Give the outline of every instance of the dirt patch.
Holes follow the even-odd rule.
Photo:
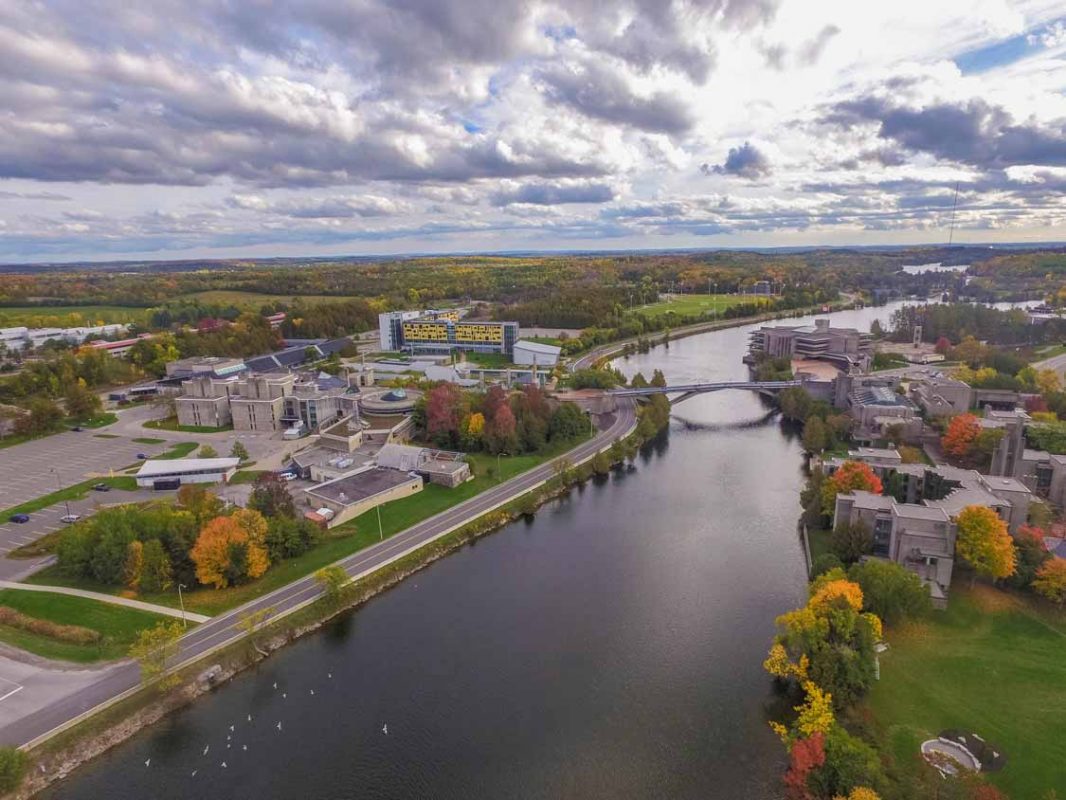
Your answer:
[[[890,643],[907,643],[930,642],[935,639],[929,623],[918,621],[905,621],[891,628],[889,632]]]

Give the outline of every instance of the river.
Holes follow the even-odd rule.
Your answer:
[[[272,656],[268,661],[93,762],[44,794],[55,800],[196,798],[202,800],[437,798],[444,800],[574,798],[700,798],[766,800],[779,797],[783,750],[766,723],[774,698],[761,667],[777,615],[801,602],[806,584],[802,550],[795,530],[803,463],[800,445],[756,395],[732,392],[694,397],[677,406],[669,432],[645,447],[635,464],[543,508],[532,521],[516,523],[442,560],[331,625]],[[750,326],[691,337],[617,363],[628,374],[661,368],[671,382],[747,377],[742,362]],[[886,319],[895,305],[832,314],[835,324],[867,329],[874,318]]]

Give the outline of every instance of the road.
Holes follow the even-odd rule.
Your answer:
[[[554,461],[549,461],[407,529],[338,562],[352,578],[359,578],[375,571],[537,486],[553,476]],[[122,662],[100,672],[99,680],[75,690],[27,714],[16,716],[7,713],[0,699],[0,744],[25,745],[68,723],[83,714],[137,687],[140,673],[135,662]],[[238,640],[243,634],[234,627],[244,613],[274,607],[277,614],[289,613],[316,599],[322,593],[313,576],[308,576],[213,619],[190,631],[182,640],[175,664],[182,665]],[[593,438],[570,451],[565,456],[576,465],[636,428],[636,407],[632,400],[624,399],[619,402],[617,412]]]
[[[1060,379],[1066,377],[1066,354],[1062,354],[1031,364],[1036,370],[1050,369],[1054,371],[1059,375]]]

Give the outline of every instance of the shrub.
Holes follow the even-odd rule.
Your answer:
[[[908,619],[924,617],[932,610],[932,606],[929,591],[916,574],[895,563],[878,560],[869,560],[864,563],[853,565],[849,571],[849,578],[859,584],[863,592],[865,609],[877,614],[885,623],[892,625]]]
[[[96,644],[102,636],[98,631],[79,626],[59,624],[51,621],[26,615],[10,607],[0,605],[0,624],[5,625],[59,641],[80,645]]]
[[[18,788],[21,783],[26,768],[26,755],[16,747],[6,747],[0,747],[0,791],[5,793],[13,791]]]
[[[811,577],[812,580],[820,576],[833,569],[839,568],[843,568],[843,563],[839,557],[834,553],[823,553],[815,559],[812,564]]]

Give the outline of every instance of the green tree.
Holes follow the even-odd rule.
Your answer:
[[[230,451],[230,456],[238,459],[242,462],[249,460],[249,453],[245,446],[240,441],[235,441]]]
[[[88,389],[84,380],[79,378],[69,385],[64,395],[64,402],[68,416],[77,420],[86,420],[102,412],[102,402],[99,396]]]
[[[167,591],[173,584],[173,576],[171,564],[168,556],[158,538],[153,538],[143,544],[143,564],[140,577],[139,587],[142,592],[151,593],[157,593]]]
[[[925,617],[932,609],[929,591],[916,574],[896,563],[877,559],[870,559],[863,563],[853,565],[847,575],[863,589],[864,609],[873,612],[887,624],[894,625],[906,620]]]
[[[866,525],[860,521],[853,524],[846,520],[842,520],[835,525],[830,538],[830,550],[846,564],[856,563],[862,556],[872,552],[873,540],[872,534]]]
[[[265,517],[270,518],[283,517],[292,518],[296,516],[295,504],[286,484],[279,476],[271,472],[265,472],[256,477],[248,502],[248,507],[258,511]]]
[[[804,425],[803,434],[803,444],[806,451],[813,454],[818,454],[825,450],[829,442],[829,435],[828,430],[824,422],[817,416],[810,416]]]
[[[0,791],[6,794],[14,791],[20,786],[25,773],[27,758],[23,751],[13,746],[0,747]]]
[[[215,448],[208,444],[203,444],[198,451],[198,457],[206,459],[218,457],[218,453]]]
[[[789,387],[779,392],[777,398],[778,404],[782,413],[786,418],[796,421],[802,421],[806,420],[810,412],[812,401],[810,394],[801,387]]]
[[[548,426],[548,436],[551,441],[570,441],[587,436],[591,429],[591,423],[588,416],[575,403],[565,402],[560,404],[552,414]]]
[[[170,688],[178,682],[177,676],[165,677],[167,662],[177,651],[178,642],[184,633],[181,622],[161,622],[152,628],[142,630],[128,652],[130,656],[140,664],[142,685],[157,683],[160,689]]]

